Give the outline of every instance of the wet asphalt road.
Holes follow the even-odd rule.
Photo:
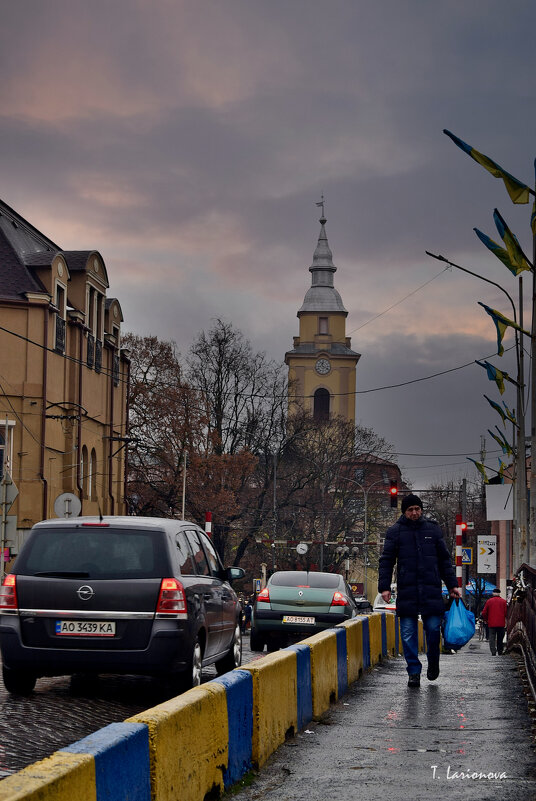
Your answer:
[[[491,657],[488,644],[475,639],[456,654],[441,657],[441,676],[433,684],[423,677],[420,689],[408,688],[403,657],[387,660],[353,685],[348,692],[323,718],[284,744],[253,779],[252,784],[233,795],[233,801],[384,801],[527,801],[536,799],[536,768],[534,731],[515,658],[510,655]],[[490,773],[505,774],[503,778],[487,778]],[[486,778],[469,777],[475,774],[486,773]]]
[[[162,683],[149,678],[129,676],[99,676],[96,680],[86,679],[80,680],[67,677],[42,678],[37,681],[35,691],[28,697],[14,696],[7,693],[0,678],[0,778],[7,776],[34,762],[39,760],[113,722],[120,722],[135,714],[167,700],[170,696],[162,687]],[[243,638],[243,664],[261,656],[249,650],[249,635]],[[216,676],[215,667],[208,667],[203,672],[203,681],[209,681]]]

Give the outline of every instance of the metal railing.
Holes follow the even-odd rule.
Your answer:
[[[516,648],[520,650],[523,656],[531,694],[536,701],[536,568],[524,563],[520,568],[517,574],[513,595],[508,607],[507,619],[508,649]]]

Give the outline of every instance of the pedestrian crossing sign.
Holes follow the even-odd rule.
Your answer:
[[[462,565],[473,565],[473,547],[462,547]]]

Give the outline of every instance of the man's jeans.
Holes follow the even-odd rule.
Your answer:
[[[500,656],[503,652],[503,640],[505,632],[505,627],[489,627],[489,645],[492,655],[495,655],[496,651]]]
[[[418,619],[416,615],[415,617],[400,617],[400,629],[403,648],[403,653],[406,660],[408,674],[421,674],[422,666],[418,656]],[[426,637],[428,666],[433,668],[438,667],[439,663],[440,637],[440,629],[442,616],[434,615],[422,616],[423,625]]]

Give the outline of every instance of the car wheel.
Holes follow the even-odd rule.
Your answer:
[[[184,691],[200,685],[202,677],[202,666],[203,654],[201,645],[198,637],[196,637],[193,647],[188,669],[178,677],[178,684],[181,691]]]
[[[26,671],[14,670],[4,665],[2,669],[4,685],[9,693],[23,695],[29,695],[33,690],[36,683],[36,676]]]
[[[240,622],[237,620],[235,627],[233,638],[230,649],[227,655],[216,663],[216,667],[218,675],[221,675],[238,667],[240,667],[242,660],[242,636]]]
[[[263,652],[265,645],[265,638],[263,637],[252,627],[250,633],[250,649],[254,651]]]
[[[268,637],[267,644],[267,649],[268,653],[278,651],[282,645],[281,639],[279,635],[273,635]]]

